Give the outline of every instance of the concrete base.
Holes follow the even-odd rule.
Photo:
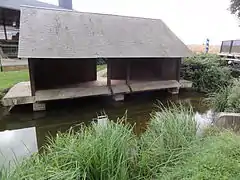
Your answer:
[[[124,94],[116,94],[114,95],[113,96],[113,100],[117,102],[122,101],[124,101]]]
[[[176,95],[179,94],[179,88],[170,88],[172,89],[168,89],[168,92],[172,94],[172,95]]]
[[[192,88],[193,84],[193,82],[186,80],[180,80],[181,88],[186,89]]]
[[[33,103],[33,111],[45,111],[46,109],[46,104],[41,102],[42,103]]]
[[[236,132],[239,132],[240,130],[240,113],[220,113],[216,119],[215,124],[217,127],[226,129],[230,129]]]

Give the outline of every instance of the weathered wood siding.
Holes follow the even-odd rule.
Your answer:
[[[59,87],[63,87],[67,85],[75,84],[83,82],[92,81],[96,80],[96,59],[82,59],[81,61],[78,59],[71,60],[65,59],[30,59],[31,63],[31,69],[30,73],[32,74],[33,78],[30,82],[35,85],[35,90],[46,89],[56,88]]]
[[[21,7],[20,34],[19,57],[34,58],[93,58],[102,57],[106,58],[139,57],[185,57],[191,55],[190,51],[178,37],[159,19],[152,19],[99,14],[68,11],[48,9],[28,7]]]

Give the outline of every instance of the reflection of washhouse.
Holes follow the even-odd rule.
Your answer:
[[[27,103],[33,103],[36,110],[44,109],[44,102],[53,100],[78,98],[89,96],[113,96],[115,100],[123,100],[125,94],[147,91],[167,89],[172,93],[177,94],[180,87],[179,81],[180,77],[180,66],[182,58],[191,55],[189,50],[161,20],[157,19],[151,19],[89,13],[28,7],[23,7],[21,11],[20,30],[19,57],[28,58],[31,84],[21,84],[12,89],[11,94],[6,96],[3,100],[5,106],[22,104]],[[96,64],[97,58],[104,58],[107,63],[107,69],[106,78],[97,79]],[[12,94],[19,94],[21,87],[26,94],[14,97]],[[43,105],[37,108],[39,104]]]

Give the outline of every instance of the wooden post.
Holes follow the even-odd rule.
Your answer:
[[[35,96],[36,88],[35,87],[35,83],[34,70],[35,72],[34,68],[33,59],[28,59],[29,70],[30,82],[31,88],[31,92],[32,96]]]
[[[127,60],[127,64],[126,77],[126,84],[129,85],[130,78],[131,72],[131,60],[129,60],[131,59]]]
[[[232,40],[230,44],[229,53],[230,55],[232,51],[233,42],[235,41]]]
[[[111,87],[111,60],[109,59],[107,59],[107,86],[110,87]]]
[[[127,64],[126,77],[126,84],[128,87],[131,93],[132,91],[132,89],[129,82],[130,82],[131,72],[131,60],[129,60],[131,59],[127,60]]]
[[[112,70],[111,67],[112,69],[111,64],[111,60],[109,59],[107,59],[107,85],[110,91],[111,95],[113,95],[113,91],[111,87],[111,74]]]
[[[3,9],[2,12],[2,18],[4,31],[5,39],[5,40],[9,39],[7,37],[6,27],[6,24],[5,13]]]
[[[176,69],[176,79],[179,83],[180,79],[180,74],[181,64],[181,60],[182,62],[183,58],[178,58],[176,64],[177,62]]]

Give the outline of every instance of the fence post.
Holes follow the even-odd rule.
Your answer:
[[[207,37],[206,44],[206,53],[210,52],[209,51],[209,39]]]

